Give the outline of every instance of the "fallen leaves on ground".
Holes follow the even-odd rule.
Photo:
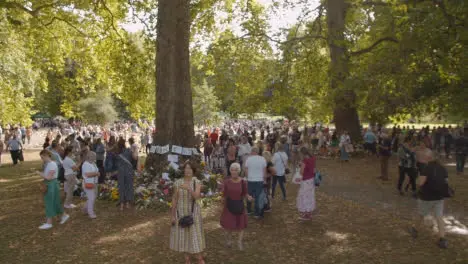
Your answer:
[[[305,263],[350,263],[366,264],[393,263],[468,263],[468,242],[466,236],[449,235],[449,249],[441,250],[436,245],[436,236],[426,233],[414,241],[405,231],[411,224],[409,197],[400,197],[394,194],[394,182],[383,184],[374,179],[378,164],[363,159],[352,161],[348,164],[341,164],[333,160],[320,160],[318,164],[328,173],[322,186],[316,191],[318,211],[310,222],[299,222],[295,208],[295,197],[299,186],[287,183],[288,201],[275,200],[273,211],[266,214],[265,221],[259,222],[251,218],[245,236],[245,251],[225,248],[223,232],[219,225],[220,207],[214,206],[204,210],[204,222],[207,244],[206,263]],[[0,254],[2,263],[183,263],[183,256],[169,250],[169,218],[167,213],[157,213],[150,210],[119,212],[114,203],[98,201],[96,210],[98,218],[90,221],[78,208],[70,212],[72,218],[64,226],[54,223],[54,228],[46,232],[36,229],[44,219],[43,205],[36,183],[38,179],[32,172],[41,165],[37,162],[28,162],[20,166],[0,168],[0,207],[2,211],[0,218]],[[466,203],[466,181],[452,181],[458,185],[457,194],[459,200],[449,206],[463,210]],[[383,200],[391,206],[385,207],[380,203],[370,202]],[[83,202],[76,198],[76,203]],[[404,206],[408,203],[407,211]]]

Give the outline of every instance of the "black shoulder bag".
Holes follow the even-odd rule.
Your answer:
[[[234,200],[228,197],[226,199],[226,206],[229,211],[230,212],[235,215],[241,215],[244,211],[245,206],[244,203],[243,197],[242,196],[241,200]],[[242,194],[245,192],[244,187],[244,182],[242,179],[241,182]]]
[[[281,156],[281,154],[278,155],[280,155],[280,159],[281,159],[283,166],[284,164],[285,170],[285,175],[289,175],[291,172],[287,165],[285,163]]]
[[[189,227],[194,224],[193,213],[195,202],[195,200],[192,196],[192,203],[191,214],[183,217],[179,219],[178,223],[180,227],[185,228]],[[195,192],[196,185],[194,180],[193,185],[194,186],[193,188]]]

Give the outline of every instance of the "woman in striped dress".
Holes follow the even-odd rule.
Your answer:
[[[195,201],[201,197],[201,184],[199,180],[193,177],[196,170],[193,164],[189,162],[184,164],[184,178],[177,180],[174,184],[174,193],[172,203],[171,218],[172,224],[170,240],[170,247],[172,250],[185,253],[185,263],[191,263],[190,254],[197,254],[198,264],[205,264],[202,253],[206,246],[200,205]],[[181,217],[193,215],[193,223],[191,226],[183,228],[178,223]]]

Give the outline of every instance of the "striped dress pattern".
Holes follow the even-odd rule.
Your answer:
[[[187,228],[180,227],[177,223],[171,227],[170,244],[170,249],[179,252],[194,254],[203,252],[206,247],[201,211],[201,208],[198,202],[195,202],[193,212],[194,224]],[[189,192],[185,190],[179,189],[177,207],[177,219],[178,219],[191,214],[192,204],[193,199]],[[177,188],[185,183],[183,179],[179,179],[174,183],[174,187]],[[201,184],[198,179],[193,179],[197,185]],[[193,189],[193,180],[190,188]]]

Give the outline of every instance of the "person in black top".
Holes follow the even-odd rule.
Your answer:
[[[416,162],[416,156],[414,151],[412,150],[410,145],[411,141],[411,137],[406,137],[403,144],[401,144],[398,150],[399,164],[399,173],[398,190],[402,196],[403,195],[402,186],[405,179],[405,174],[407,174],[409,178],[413,193],[413,197],[417,199],[416,188],[416,179],[417,175]]]
[[[50,145],[50,138],[46,137],[45,139],[45,143],[43,145],[43,149],[47,149]]]
[[[444,129],[445,149],[446,158],[449,159],[450,157],[452,142],[453,142],[452,129],[450,125],[447,129]]]
[[[441,248],[447,248],[448,244],[445,238],[445,224],[443,219],[444,199],[445,198],[449,197],[448,192],[449,189],[448,184],[448,172],[439,162],[434,159],[434,153],[432,153],[432,160],[427,165],[421,174],[418,181],[418,186],[420,187],[418,195],[419,199],[418,203],[419,211],[421,217],[419,226],[424,227],[425,225],[425,218],[431,214],[435,216],[437,222],[439,239],[437,244]],[[410,234],[416,239],[418,235],[418,231],[415,224],[410,230]]]
[[[256,142],[256,131],[254,126],[252,129],[251,127],[251,135],[253,142]]]
[[[463,174],[466,160],[466,156],[468,155],[468,129],[465,129],[465,131],[460,133],[460,135],[455,141],[454,146],[455,144],[456,162],[456,166],[457,174]]]
[[[273,132],[272,133],[268,132],[267,138],[267,142],[269,147],[269,149],[273,154],[274,150],[274,146],[276,142],[276,140],[275,136]]]
[[[436,127],[438,128],[434,128],[434,148],[439,154],[441,151],[441,146],[442,128],[440,127]]]
[[[389,160],[391,156],[391,148],[392,142],[388,135],[387,136],[386,131],[382,131],[381,135],[382,139],[380,142],[379,147],[379,153],[381,169],[381,175],[377,178],[384,181],[388,181],[388,166]]]
[[[263,151],[263,156],[267,162],[267,168],[266,166],[267,173],[266,178],[264,182],[264,190],[266,194],[267,198],[267,203],[264,208],[264,212],[270,212],[271,210],[271,193],[272,181],[272,177],[276,175],[276,171],[274,165],[271,160],[272,160],[272,154],[267,151]]]
[[[229,137],[225,129],[223,129],[219,140],[220,140],[220,143],[223,148],[224,148],[226,144],[229,139]]]

